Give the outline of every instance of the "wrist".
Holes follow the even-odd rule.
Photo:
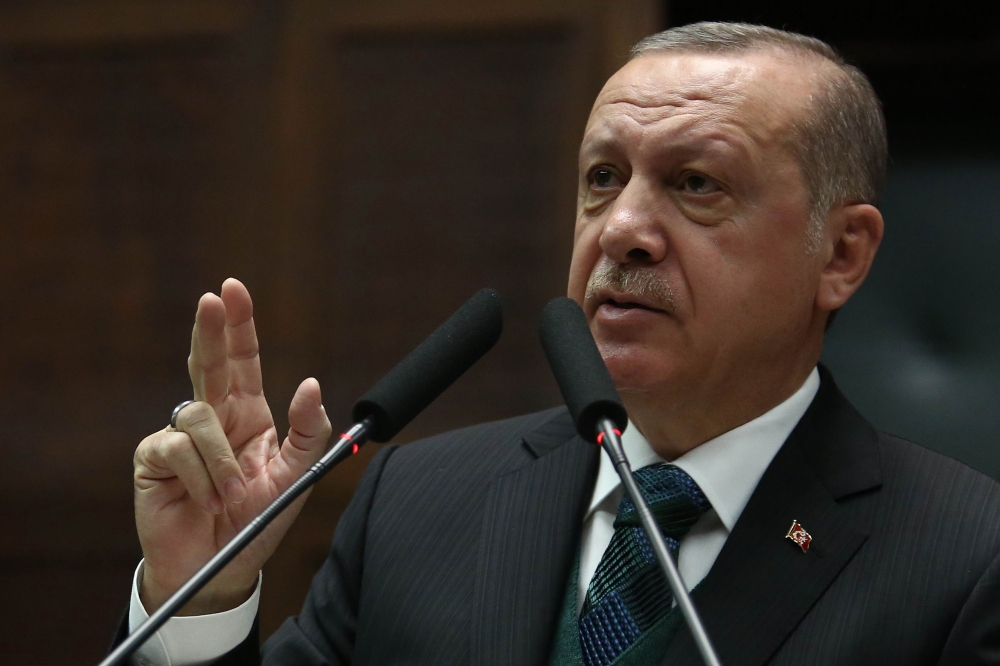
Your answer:
[[[234,583],[217,579],[210,582],[173,615],[177,616],[191,616],[210,615],[224,612],[238,607],[251,598],[257,586],[258,578],[256,575],[248,584]],[[139,599],[147,614],[151,614],[161,607],[181,585],[162,585],[155,573],[150,570],[147,562],[140,573],[138,587]]]

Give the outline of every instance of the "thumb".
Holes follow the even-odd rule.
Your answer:
[[[280,450],[279,456],[284,463],[290,476],[289,483],[293,481],[320,459],[333,430],[322,403],[322,398],[318,380],[309,377],[300,384],[291,402],[288,414],[290,426],[287,437]]]

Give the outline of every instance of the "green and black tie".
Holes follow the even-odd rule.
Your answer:
[[[590,583],[578,623],[580,639],[585,666],[608,666],[672,608],[673,596],[632,503],[627,496],[621,500],[614,526],[615,531]],[[642,468],[634,472],[635,479],[653,514],[672,554],[676,557],[680,541],[693,525],[711,506],[702,491],[689,475],[676,466],[662,463]]]

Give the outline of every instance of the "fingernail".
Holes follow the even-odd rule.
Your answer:
[[[224,489],[227,497],[229,501],[235,504],[242,503],[246,498],[246,489],[244,483],[237,477],[232,477],[225,482]]]
[[[217,515],[223,513],[224,509],[224,506],[221,500],[217,494],[213,493],[209,498],[207,504],[210,512]]]

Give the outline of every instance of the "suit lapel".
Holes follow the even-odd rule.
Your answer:
[[[545,663],[560,610],[572,562],[579,544],[581,524],[593,488],[599,461],[599,450],[576,435],[567,412],[526,436],[523,442],[529,460],[526,464],[495,479],[488,490],[484,513],[472,621],[471,663],[480,665],[523,666]]]
[[[723,664],[757,666],[767,661],[862,545],[867,535],[846,520],[837,500],[880,486],[876,432],[839,393],[829,373],[821,366],[821,388],[811,406],[766,471],[708,576],[691,594]],[[669,648],[664,664],[701,664],[701,659],[686,627]],[[814,537],[807,553],[785,536],[795,519]]]

